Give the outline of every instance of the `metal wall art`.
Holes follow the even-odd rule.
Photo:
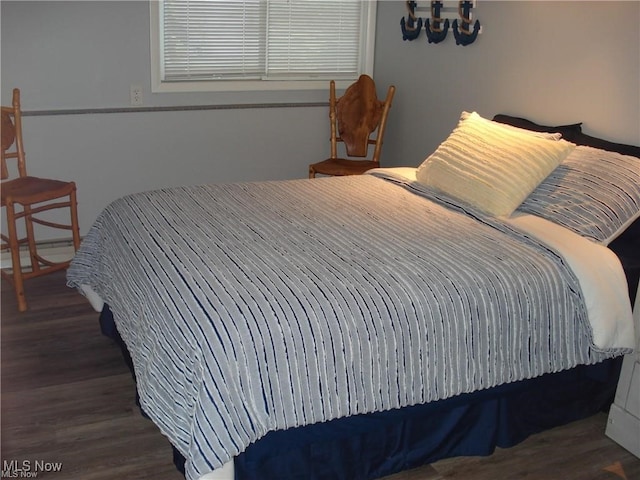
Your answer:
[[[451,26],[457,45],[465,46],[474,42],[481,30],[480,21],[476,20],[472,27],[472,10],[475,6],[476,1],[460,1],[454,2],[446,1],[431,1],[429,8],[429,18],[424,19],[424,29],[429,43],[440,43],[446,38],[450,25],[449,19],[442,16],[443,11],[453,12],[457,9],[458,18],[454,19]],[[418,6],[414,0],[405,2],[408,13],[407,18],[403,17],[400,21],[403,39],[413,41],[419,37],[423,24],[423,19],[415,14],[417,10],[427,10]],[[454,4],[452,7],[444,4]]]

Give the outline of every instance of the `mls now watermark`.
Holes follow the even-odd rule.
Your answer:
[[[63,466],[62,462],[52,462],[40,460],[21,460],[23,461],[15,460],[3,460],[0,478],[38,478],[39,473],[48,472],[60,472]]]

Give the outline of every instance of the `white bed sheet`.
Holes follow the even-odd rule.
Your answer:
[[[519,227],[557,250],[572,268],[579,281],[587,307],[589,321],[592,329],[594,345],[599,348],[618,346],[625,348],[635,348],[634,335],[634,326],[628,294],[627,282],[618,257],[609,249],[574,233],[549,221],[533,215],[516,213],[509,219],[509,223]],[[592,262],[593,258],[598,258],[598,262]]]

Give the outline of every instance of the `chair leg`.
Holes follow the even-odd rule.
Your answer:
[[[35,241],[35,233],[32,220],[31,213],[31,207],[28,205],[24,205],[24,217],[25,221],[26,233],[30,256],[31,268],[31,272],[35,273],[37,274],[40,270],[40,264],[38,259],[37,248]]]
[[[24,286],[20,259],[19,244],[16,226],[15,206],[11,200],[8,200],[6,207],[8,240],[12,261],[12,281],[18,304],[18,308],[21,313],[27,310],[27,304],[24,292]]]
[[[73,241],[74,251],[76,251],[79,249],[81,241],[80,237],[78,216],[77,205],[77,199],[76,190],[75,186],[70,195],[71,225]]]
[[[310,165],[309,170],[309,177],[310,179],[315,178],[315,170]]]
[[[7,277],[13,285],[18,302],[19,312],[27,311],[27,304],[24,289],[24,280],[66,268],[70,262],[53,262],[39,256],[35,236],[34,223],[42,223],[50,227],[71,230],[74,251],[78,250],[81,242],[78,217],[76,188],[74,183],[74,187],[69,194],[69,202],[57,205],[57,209],[69,206],[71,225],[59,224],[32,217],[33,213],[30,205],[23,206],[23,210],[16,214],[15,203],[9,199],[6,206],[7,226],[7,243],[11,252],[12,264],[12,270],[11,274],[3,270],[2,275]],[[20,217],[24,217],[26,231],[26,240],[28,244],[31,264],[31,271],[23,274],[20,257],[20,244],[25,242],[25,239],[19,239],[16,222]]]

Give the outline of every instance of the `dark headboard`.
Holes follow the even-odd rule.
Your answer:
[[[578,145],[584,145],[605,150],[617,152],[626,155],[634,156],[640,158],[640,147],[632,145],[622,144],[587,135],[582,132],[581,123],[567,125],[553,126],[539,125],[525,118],[512,116],[503,114],[498,114],[492,119],[495,121],[534,131],[543,132],[557,132],[561,133],[563,138]]]

